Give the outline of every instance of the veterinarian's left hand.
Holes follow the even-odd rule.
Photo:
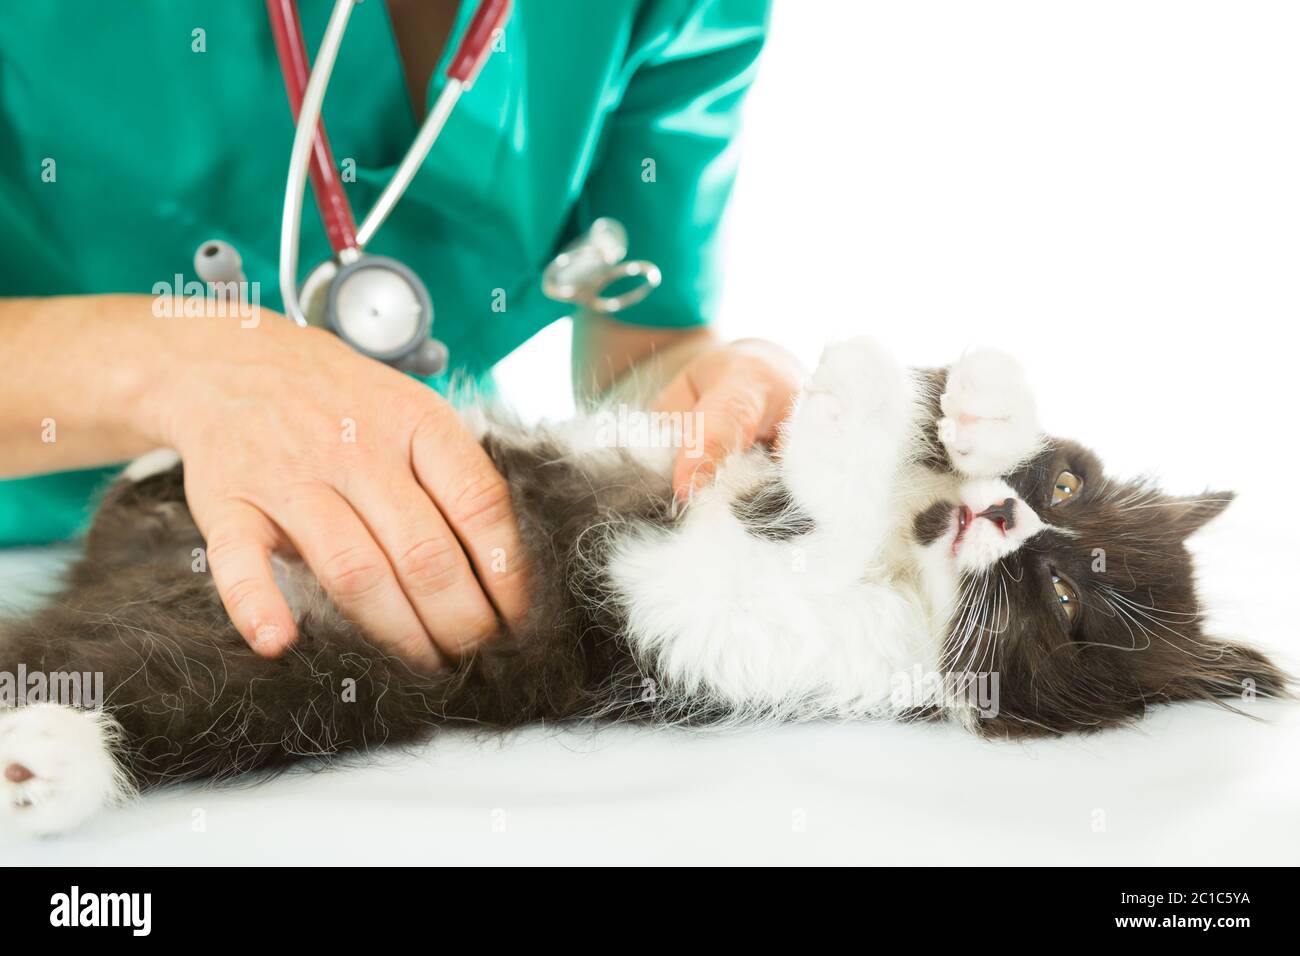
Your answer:
[[[801,387],[806,372],[796,358],[782,347],[766,340],[744,339],[711,347],[694,356],[652,403],[655,411],[699,413],[703,440],[679,451],[673,468],[672,485],[679,500],[711,482],[719,464],[731,453],[747,449],[757,441],[772,441]]]

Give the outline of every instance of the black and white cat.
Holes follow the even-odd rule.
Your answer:
[[[279,577],[300,620],[300,641],[279,661],[256,657],[229,623],[209,576],[194,570],[192,555],[203,543],[185,505],[182,467],[134,467],[108,492],[65,590],[46,611],[0,626],[0,670],[103,674],[104,706],[92,712],[47,702],[0,712],[0,831],[61,832],[129,793],[183,780],[234,776],[422,737],[444,722],[506,728],[538,721],[590,719],[696,722],[820,718],[950,718],[985,736],[1012,736],[1094,730],[1135,718],[1154,702],[1284,694],[1288,679],[1259,652],[1202,634],[1186,537],[1228,505],[1227,493],[1173,498],[1146,484],[1112,480],[1087,449],[1042,435],[1024,375],[1013,360],[997,351],[972,351],[949,369],[907,372],[873,341],[858,339],[828,347],[784,429],[778,452],[759,448],[730,458],[712,485],[678,506],[669,488],[672,443],[608,448],[601,414],[527,431],[474,410],[465,415],[509,483],[533,573],[533,605],[524,623],[439,675],[417,674],[371,647],[295,561],[281,562]]]

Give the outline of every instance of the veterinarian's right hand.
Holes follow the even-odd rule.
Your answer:
[[[271,555],[291,549],[301,556],[339,608],[379,645],[419,668],[432,670],[496,633],[500,619],[513,624],[526,608],[526,569],[506,483],[448,403],[423,384],[351,350],[328,332],[299,328],[264,309],[256,329],[225,318],[156,319],[158,375],[140,404],[146,432],[182,455],[189,506],[207,542],[207,562],[231,620],[254,649],[267,657],[281,654],[297,638],[294,617],[273,576]]]

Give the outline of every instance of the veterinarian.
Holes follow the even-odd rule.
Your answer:
[[[274,657],[295,641],[294,619],[273,578],[271,553],[292,548],[304,558],[338,604],[389,649],[421,667],[437,667],[526,611],[528,581],[505,483],[442,396],[452,374],[419,380],[364,356],[324,329],[298,327],[278,313],[279,228],[293,124],[264,4],[160,0],[123,4],[48,0],[10,6],[0,22],[0,228],[6,237],[0,276],[0,546],[66,539],[84,528],[93,495],[128,460],[156,448],[176,448],[186,465],[187,497],[207,544],[206,561],[236,627],[259,652]],[[540,271],[597,217],[612,216],[627,227],[631,255],[660,267],[662,287],[615,319],[580,313],[575,320],[575,381],[579,397],[634,395],[665,410],[703,412],[704,458],[678,457],[673,486],[683,496],[731,450],[773,436],[799,381],[796,362],[770,342],[720,343],[708,329],[718,298],[718,226],[735,176],[738,115],[765,37],[767,0],[519,0],[480,73],[367,251],[401,260],[424,281],[436,306],[436,335],[450,350],[451,372],[487,383],[492,365],[570,308],[541,294]],[[370,208],[407,151],[444,78],[439,67],[474,13],[472,0],[390,0],[357,5],[342,43],[322,112],[342,179],[357,209]],[[212,316],[210,299],[192,300],[195,249],[215,236],[238,250],[259,310]],[[319,215],[309,198],[301,226],[301,273],[332,255]],[[311,51],[325,31],[330,3],[302,0],[302,28]]]

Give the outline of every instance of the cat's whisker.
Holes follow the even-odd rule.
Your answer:
[[[1123,648],[1116,645],[1109,645],[1123,651],[1132,651],[1145,650],[1151,646],[1150,634],[1140,623],[1135,621],[1119,606],[1108,599],[1103,598],[1115,613],[1120,621],[1125,625],[1132,640],[1132,646],[1128,648]],[[1139,648],[1137,634],[1133,628],[1135,622],[1146,638],[1146,643]]]

